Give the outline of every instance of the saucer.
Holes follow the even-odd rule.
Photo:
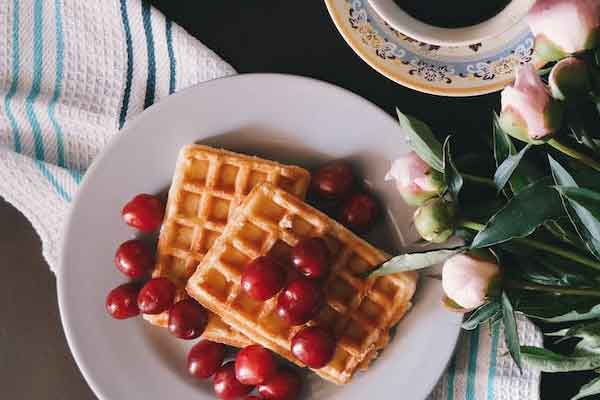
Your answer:
[[[359,56],[373,68],[390,79],[402,85],[421,92],[444,96],[460,97],[482,95],[500,90],[512,82],[519,66],[533,62],[534,38],[526,24],[522,22],[514,26],[503,34],[476,44],[458,47],[445,47],[424,43],[411,38],[395,30],[382,19],[369,4],[368,0],[324,0],[336,26],[346,41]]]

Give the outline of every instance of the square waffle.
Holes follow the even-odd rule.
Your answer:
[[[291,339],[302,326],[289,326],[276,315],[276,297],[264,302],[255,301],[246,295],[240,288],[241,273],[246,263],[261,255],[271,255],[289,266],[290,249],[303,237],[320,236],[327,242],[332,257],[331,272],[325,283],[326,304],[316,319],[307,323],[323,326],[335,334],[337,341],[335,355],[329,364],[315,372],[322,377],[338,384],[347,383],[357,369],[364,368],[388,342],[390,328],[397,323],[410,308],[417,281],[417,273],[403,273],[372,279],[364,279],[364,273],[385,261],[387,256],[330,218],[288,193],[269,184],[263,184],[256,187],[238,208],[222,235],[218,238],[188,281],[186,289],[189,295],[222,318],[231,327],[297,364],[302,365],[290,352]]]
[[[152,277],[168,277],[178,288],[177,301],[185,296],[185,284],[214,242],[224,230],[228,220],[242,201],[255,186],[262,182],[268,182],[296,196],[304,198],[311,178],[309,172],[299,167],[283,165],[275,162],[201,145],[188,145],[181,150],[169,194],[164,218],[157,247],[157,261]],[[229,327],[211,316],[211,323],[205,333],[207,339],[223,338]],[[169,321],[167,312],[156,315],[144,315],[145,319],[156,325],[165,327]],[[236,333],[227,344],[235,345],[241,341],[240,334]]]

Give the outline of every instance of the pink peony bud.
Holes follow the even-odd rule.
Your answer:
[[[574,53],[593,48],[597,42],[600,25],[600,2],[596,0],[538,0],[527,15],[527,22],[536,38],[536,53],[544,62],[554,61]]]
[[[442,277],[442,285],[446,296],[455,303],[467,311],[478,307],[485,303],[488,297],[498,285],[500,278],[500,267],[492,257],[487,258],[478,254],[471,253],[455,255],[446,261],[443,266]]]
[[[583,97],[590,93],[592,87],[589,68],[586,63],[582,60],[575,57],[569,57],[560,61],[553,67],[549,77],[549,84],[553,97],[559,100],[563,100],[570,98]]]
[[[429,199],[437,196],[443,191],[444,187],[442,175],[427,164],[414,152],[411,152],[395,160],[385,178],[386,181],[394,180],[398,190],[405,201],[410,205],[420,205]]]
[[[562,121],[562,105],[552,98],[548,89],[544,84],[532,65],[528,64],[519,69],[514,86],[507,86],[502,92],[501,97],[502,109],[500,119],[501,126],[510,135],[525,142],[538,143],[551,138],[555,131],[559,129]]]

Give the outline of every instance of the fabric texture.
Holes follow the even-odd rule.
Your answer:
[[[203,45],[146,3],[139,0],[80,1],[76,0],[1,0],[0,12],[0,195],[27,217],[41,238],[44,256],[53,271],[57,271],[63,226],[83,175],[95,157],[127,121],[155,102],[178,90],[209,80],[234,74],[234,69]],[[527,370],[521,375],[506,353],[500,328],[463,333],[448,369],[431,395],[430,399],[467,400],[490,400],[539,399],[540,373]],[[541,336],[531,323],[522,320],[521,339],[524,344],[541,345]]]

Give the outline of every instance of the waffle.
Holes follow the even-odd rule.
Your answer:
[[[157,248],[157,261],[152,277],[167,277],[178,287],[176,301],[185,297],[185,284],[215,240],[221,235],[229,218],[249,192],[259,183],[268,182],[301,198],[305,196],[309,184],[310,176],[309,172],[299,167],[283,165],[275,162],[200,145],[190,145],[183,148],[180,153],[170,191]],[[229,328],[224,324],[214,320],[205,331],[204,338],[223,338]],[[156,325],[165,327],[168,322],[168,312],[156,315],[144,315],[145,319]],[[226,344],[241,343],[241,335],[237,332]]]
[[[289,266],[290,249],[301,237],[320,236],[326,241],[332,255],[331,272],[325,283],[326,304],[318,316],[307,324],[324,326],[335,334],[337,341],[334,357],[328,365],[315,371],[319,376],[338,384],[347,383],[357,369],[363,369],[389,341],[389,329],[399,321],[410,307],[417,280],[417,273],[403,273],[365,280],[364,273],[386,260],[387,256],[325,215],[285,192],[267,183],[256,187],[240,206],[223,233],[216,241],[188,282],[186,289],[189,295],[218,315],[233,328],[295,363],[303,366],[290,352],[290,340],[302,326],[290,327],[276,315],[276,297],[264,302],[257,302],[246,295],[240,288],[241,273],[247,262],[261,255],[271,255]]]

